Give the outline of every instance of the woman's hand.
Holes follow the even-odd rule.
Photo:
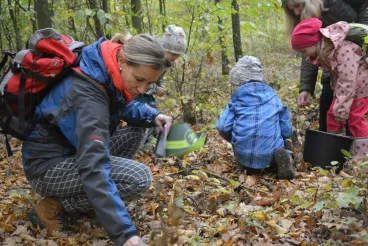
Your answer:
[[[300,92],[300,93],[298,97],[298,106],[303,107],[309,106],[312,102],[313,101],[312,98],[313,100],[311,93],[308,91],[304,91]]]
[[[141,238],[137,236],[134,236],[130,238],[122,245],[125,246],[139,246],[144,245],[142,240]]]
[[[158,114],[155,119],[155,123],[158,128],[160,133],[163,133],[165,131],[165,134],[167,136],[170,130],[171,124],[172,126],[173,118],[170,116],[169,116],[162,114]],[[164,124],[165,126],[165,130],[164,129]]]

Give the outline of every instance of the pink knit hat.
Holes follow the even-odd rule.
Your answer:
[[[316,44],[321,40],[322,36],[320,29],[322,26],[322,21],[316,18],[311,18],[303,21],[298,24],[293,31],[291,41],[292,48],[295,50],[300,50],[304,48],[309,47]]]

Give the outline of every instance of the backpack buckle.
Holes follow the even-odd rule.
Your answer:
[[[20,73],[21,69],[21,65],[19,63],[15,62],[13,64],[12,62],[11,70],[13,74],[17,74]]]

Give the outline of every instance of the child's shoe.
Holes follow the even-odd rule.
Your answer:
[[[274,152],[275,161],[277,165],[278,179],[285,179],[289,180],[295,178],[295,170],[294,166],[293,159],[286,149],[282,148],[280,148]]]
[[[237,162],[236,165],[236,171],[238,174],[242,174],[245,170],[246,169],[244,165],[243,165],[239,162]]]

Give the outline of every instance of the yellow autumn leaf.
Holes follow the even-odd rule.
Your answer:
[[[184,211],[190,214],[195,214],[195,212],[191,209],[193,208],[189,208],[187,207],[182,209],[184,210]]]
[[[282,235],[288,232],[287,231],[287,230],[276,224],[277,223],[273,220],[269,221],[266,221],[266,224],[272,228],[277,234]]]
[[[343,187],[346,188],[352,187],[353,183],[352,180],[344,180],[342,184]]]
[[[215,183],[216,184],[221,184],[221,181],[215,178],[209,178],[209,181],[211,181]]]
[[[224,215],[224,209],[222,208],[220,208],[216,210],[216,212],[219,216],[224,217],[225,213]]]
[[[4,230],[9,232],[14,231],[14,228],[10,225],[6,224],[2,224],[1,223],[0,228],[4,229]]]
[[[159,204],[155,203],[151,203],[150,206],[150,207],[149,211],[153,213],[151,214],[155,214],[156,209],[159,207]]]
[[[224,231],[225,230],[226,230],[225,226],[223,225],[221,225],[216,228],[216,233],[220,233]]]
[[[203,181],[207,181],[208,180],[208,176],[207,173],[201,170],[193,170],[192,173],[198,175]]]
[[[190,180],[198,181],[202,179],[198,176],[194,175],[187,175],[186,178]]]
[[[19,235],[23,240],[28,241],[36,241],[37,239],[27,234],[22,233]]]
[[[172,193],[169,200],[168,207],[168,216],[171,217],[172,215],[173,210],[173,206],[175,206],[175,193]]]
[[[258,211],[254,213],[255,218],[256,218],[260,221],[266,221],[267,219],[267,217],[263,211]]]

